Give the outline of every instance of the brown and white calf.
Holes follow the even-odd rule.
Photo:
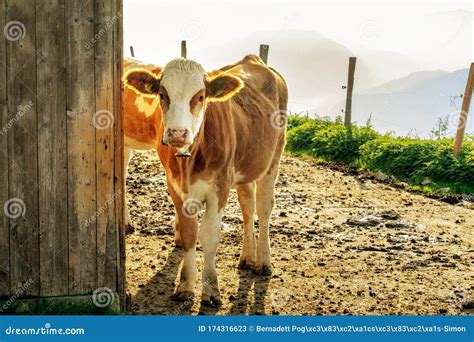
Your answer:
[[[126,180],[128,173],[128,165],[132,156],[133,150],[145,150],[156,149],[157,143],[157,128],[161,119],[161,108],[159,105],[159,98],[152,98],[144,96],[134,91],[128,87],[124,87],[123,92],[124,119],[123,123],[124,137],[124,175]],[[161,72],[161,68],[150,64],[143,63],[127,58],[124,62],[124,74],[132,69],[139,68],[145,69],[157,75]],[[126,197],[125,212],[125,224],[128,232],[133,231],[132,223],[129,216],[128,206],[128,202]]]
[[[157,149],[167,177],[168,189],[176,209],[176,239],[185,249],[179,284],[174,295],[175,300],[186,300],[193,296],[197,276],[196,257],[196,244],[199,237],[204,254],[202,302],[208,305],[217,305],[221,304],[215,261],[223,212],[231,188],[236,187],[244,221],[243,249],[238,266],[245,268],[255,268],[257,273],[267,275],[271,273],[269,221],[274,202],[274,187],[278,172],[280,158],[285,144],[286,113],[288,96],[286,82],[276,71],[266,66],[257,56],[249,55],[239,62],[208,74],[198,62],[184,59],[175,59],[168,63],[159,75],[144,69],[134,69],[127,72],[124,77],[125,84],[139,94],[159,99],[162,115],[157,127]],[[258,242],[254,235],[254,215],[256,211],[259,221]],[[205,203],[205,210],[200,226],[196,215]]]

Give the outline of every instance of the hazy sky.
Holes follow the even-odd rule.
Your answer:
[[[130,56],[129,46],[133,45],[136,59],[161,66],[180,55],[180,40],[188,40],[188,58],[197,59],[208,71],[236,61],[248,53],[258,53],[258,43],[270,43],[269,63],[283,73],[290,87],[289,109],[293,112],[308,112],[332,116],[339,115],[345,99],[345,91],[340,89],[347,79],[347,55],[357,56],[355,94],[393,79],[402,78],[413,72],[425,70],[441,70],[452,71],[468,68],[473,58],[473,2],[456,0],[436,1],[405,0],[389,1],[319,1],[293,2],[289,1],[239,2],[221,1],[167,2],[155,1],[124,0],[124,20],[125,56]],[[372,117],[375,123],[384,122],[385,126],[376,128],[397,131],[404,127],[403,135],[410,127],[430,129],[433,121],[453,111],[449,96],[463,91],[465,85],[461,81],[457,88],[446,94],[449,85],[442,84],[440,90],[417,100],[423,103],[437,102],[439,106],[426,113],[417,112],[415,103],[403,103],[395,115],[377,111]],[[427,124],[422,125],[408,119],[428,114]],[[354,107],[366,111],[355,98]],[[407,112],[410,107],[416,114],[398,115]],[[395,107],[391,104],[382,107],[387,108]],[[334,105],[337,110],[329,110]],[[321,34],[325,39],[318,40]]]
[[[381,50],[399,52],[421,63],[424,68],[453,70],[467,67],[473,56],[472,32],[473,18],[473,6],[472,1],[365,1],[324,1],[296,2],[286,1],[274,2],[268,1],[264,2],[196,1],[189,3],[178,1],[173,2],[124,0],[124,15],[126,56],[130,55],[128,47],[133,44],[137,58],[150,62],[161,64],[179,55],[179,42],[183,39],[187,39],[190,53],[195,49],[218,46],[222,42],[241,38],[258,31],[299,29],[315,31],[344,45],[355,52],[362,50]],[[201,61],[205,67],[207,61]]]

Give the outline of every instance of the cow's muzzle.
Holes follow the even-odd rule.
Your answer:
[[[175,155],[176,157],[183,158],[187,158],[191,157],[191,152],[190,154],[187,150],[186,152],[176,152]]]
[[[177,151],[175,154],[176,157],[183,158],[188,158],[192,156],[190,152],[188,151]],[[165,143],[163,139],[162,138],[161,143],[162,145],[166,146],[170,146],[169,144]]]

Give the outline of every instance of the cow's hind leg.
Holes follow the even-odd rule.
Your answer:
[[[274,192],[275,184],[278,172],[280,158],[284,145],[284,136],[282,136],[277,147],[277,150],[271,165],[269,169],[265,175],[257,181],[256,198],[257,196],[256,208],[259,221],[259,229],[256,266],[255,273],[263,275],[271,275],[271,269],[270,243],[269,230],[269,221],[274,204]]]
[[[206,202],[206,211],[200,226],[199,239],[202,245],[204,254],[204,265],[202,277],[202,289],[201,304],[208,306],[219,306],[222,302],[220,296],[218,284],[218,279],[215,264],[215,257],[219,242],[219,236],[223,212],[223,208],[219,209],[217,198],[213,199],[208,198]]]
[[[256,205],[255,190],[255,183],[248,183],[246,184],[238,185],[237,190],[238,198],[242,213],[244,225],[243,240],[243,249],[240,257],[239,268],[244,269],[254,269],[256,260],[256,245],[254,229],[254,218]]]

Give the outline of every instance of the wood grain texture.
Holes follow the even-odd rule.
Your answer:
[[[68,268],[67,191],[67,147],[66,124],[66,78],[65,23],[64,0],[47,0],[38,6],[36,16],[37,60],[37,81],[38,95],[37,99],[38,119],[38,173],[40,240],[40,264],[41,296],[68,295]]]
[[[95,158],[95,130],[92,124],[92,119],[95,109],[94,50],[86,46],[92,41],[94,34],[93,11],[94,1],[66,1],[67,43],[67,109],[68,113],[67,126],[68,166],[68,203],[69,265],[69,294],[80,294],[91,293],[96,287],[97,280],[96,273],[97,266],[96,251],[96,181]]]
[[[112,289],[116,288],[117,265],[116,260],[116,255],[107,255],[107,248],[115,249],[115,240],[110,241],[110,229],[114,227],[115,213],[114,176],[114,127],[115,123],[114,108],[114,64],[113,35],[115,18],[113,1],[96,1],[94,10],[95,14],[95,37],[99,38],[94,42],[95,60],[95,82],[96,114],[95,118],[96,152],[97,203],[97,287],[105,286]]]
[[[123,4],[122,0],[115,0],[115,14],[121,18],[116,22],[114,30],[114,86],[114,90],[115,136],[114,142],[115,164],[115,171],[114,184],[116,197],[115,201],[116,213],[115,227],[114,228],[117,251],[110,250],[110,254],[115,255],[117,262],[117,290],[120,300],[121,309],[125,310],[126,299],[125,262],[126,262],[125,249],[124,203],[124,193],[125,195],[124,182],[123,147],[123,114],[122,91],[123,53]]]
[[[125,242],[123,210],[123,146],[121,77],[123,60],[122,43],[122,0],[95,0],[79,1],[57,0],[10,0],[0,2],[0,26],[4,27],[7,22],[19,20],[22,38],[9,41],[4,34],[0,35],[0,200],[2,214],[0,218],[0,297],[6,298],[17,292],[20,298],[45,298],[61,296],[89,296],[96,288],[105,286],[118,292],[117,304],[125,304]],[[4,203],[13,198],[18,199],[20,215],[10,218],[3,214]],[[105,127],[100,117],[93,120],[95,112],[106,113]],[[113,124],[107,123],[107,119],[113,120]]]
[[[6,38],[4,34],[0,34],[0,131],[0,219],[0,297],[6,296],[10,296],[10,269],[9,246],[9,219],[3,212],[4,203],[8,200],[8,131],[7,122],[8,124],[7,98],[6,65]],[[4,1],[0,1],[0,27],[5,27],[6,23],[5,21],[6,5]]]
[[[20,1],[6,0],[7,12],[6,22],[20,21],[24,28],[24,37],[17,40],[7,40],[7,67],[8,97],[7,102],[8,112],[16,123],[8,130],[9,174],[9,198],[24,202],[24,211],[18,217],[10,218],[10,229],[11,291],[14,293],[18,291],[24,295],[35,296],[39,295],[39,252],[38,235],[39,231],[38,212],[37,118],[36,113],[36,59],[35,4],[33,0]],[[26,282],[29,286],[23,286]]]

